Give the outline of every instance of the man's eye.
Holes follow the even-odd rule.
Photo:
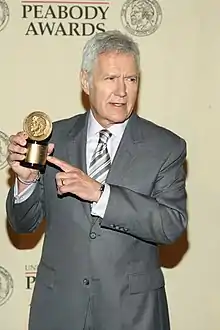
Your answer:
[[[137,78],[135,77],[130,77],[129,76],[128,81],[136,83],[134,82],[137,82]]]

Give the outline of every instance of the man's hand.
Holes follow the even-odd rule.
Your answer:
[[[7,160],[9,165],[13,171],[17,176],[23,180],[32,182],[31,181],[35,180],[38,175],[38,171],[34,169],[27,168],[20,165],[20,162],[25,159],[25,158],[27,151],[26,145],[28,136],[27,135],[27,134],[23,132],[20,132],[15,135],[10,136],[8,150],[8,155],[9,153]],[[18,191],[19,193],[27,187],[27,186],[19,181],[18,182]],[[54,144],[49,144],[48,149],[48,155],[52,152],[54,148]]]
[[[100,190],[101,184],[88,176],[84,172],[77,168],[55,157],[49,156],[47,157],[47,161],[59,167],[62,171],[56,174],[56,181],[59,194],[71,193],[75,195],[84,200],[92,202],[97,202],[99,199],[101,194]]]

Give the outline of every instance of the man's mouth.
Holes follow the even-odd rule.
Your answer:
[[[111,102],[110,104],[116,107],[122,107],[126,105],[126,103],[117,103]]]

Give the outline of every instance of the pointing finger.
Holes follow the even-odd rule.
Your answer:
[[[53,156],[47,156],[47,161],[57,166],[65,172],[68,172],[73,170],[73,166],[72,166],[64,161],[57,158]]]
[[[50,143],[49,142],[48,149],[48,155],[49,155],[53,152],[54,148],[54,144]]]

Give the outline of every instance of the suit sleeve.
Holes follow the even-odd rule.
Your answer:
[[[118,231],[130,235],[148,242],[152,242],[158,244],[168,244],[173,242],[180,236],[187,226],[185,179],[184,163],[186,155],[186,144],[184,140],[180,139],[178,145],[169,155],[161,167],[156,179],[153,191],[151,196],[140,194],[129,189],[111,184],[111,191],[106,211],[101,223],[102,227]]]
[[[14,230],[19,233],[24,233],[33,232],[38,226],[44,217],[44,204],[43,199],[44,191],[42,179],[37,184],[33,192],[30,197],[29,197],[24,201],[20,203],[15,203],[14,191],[14,187],[11,188],[8,194],[6,204],[6,208],[8,220],[9,223]]]

